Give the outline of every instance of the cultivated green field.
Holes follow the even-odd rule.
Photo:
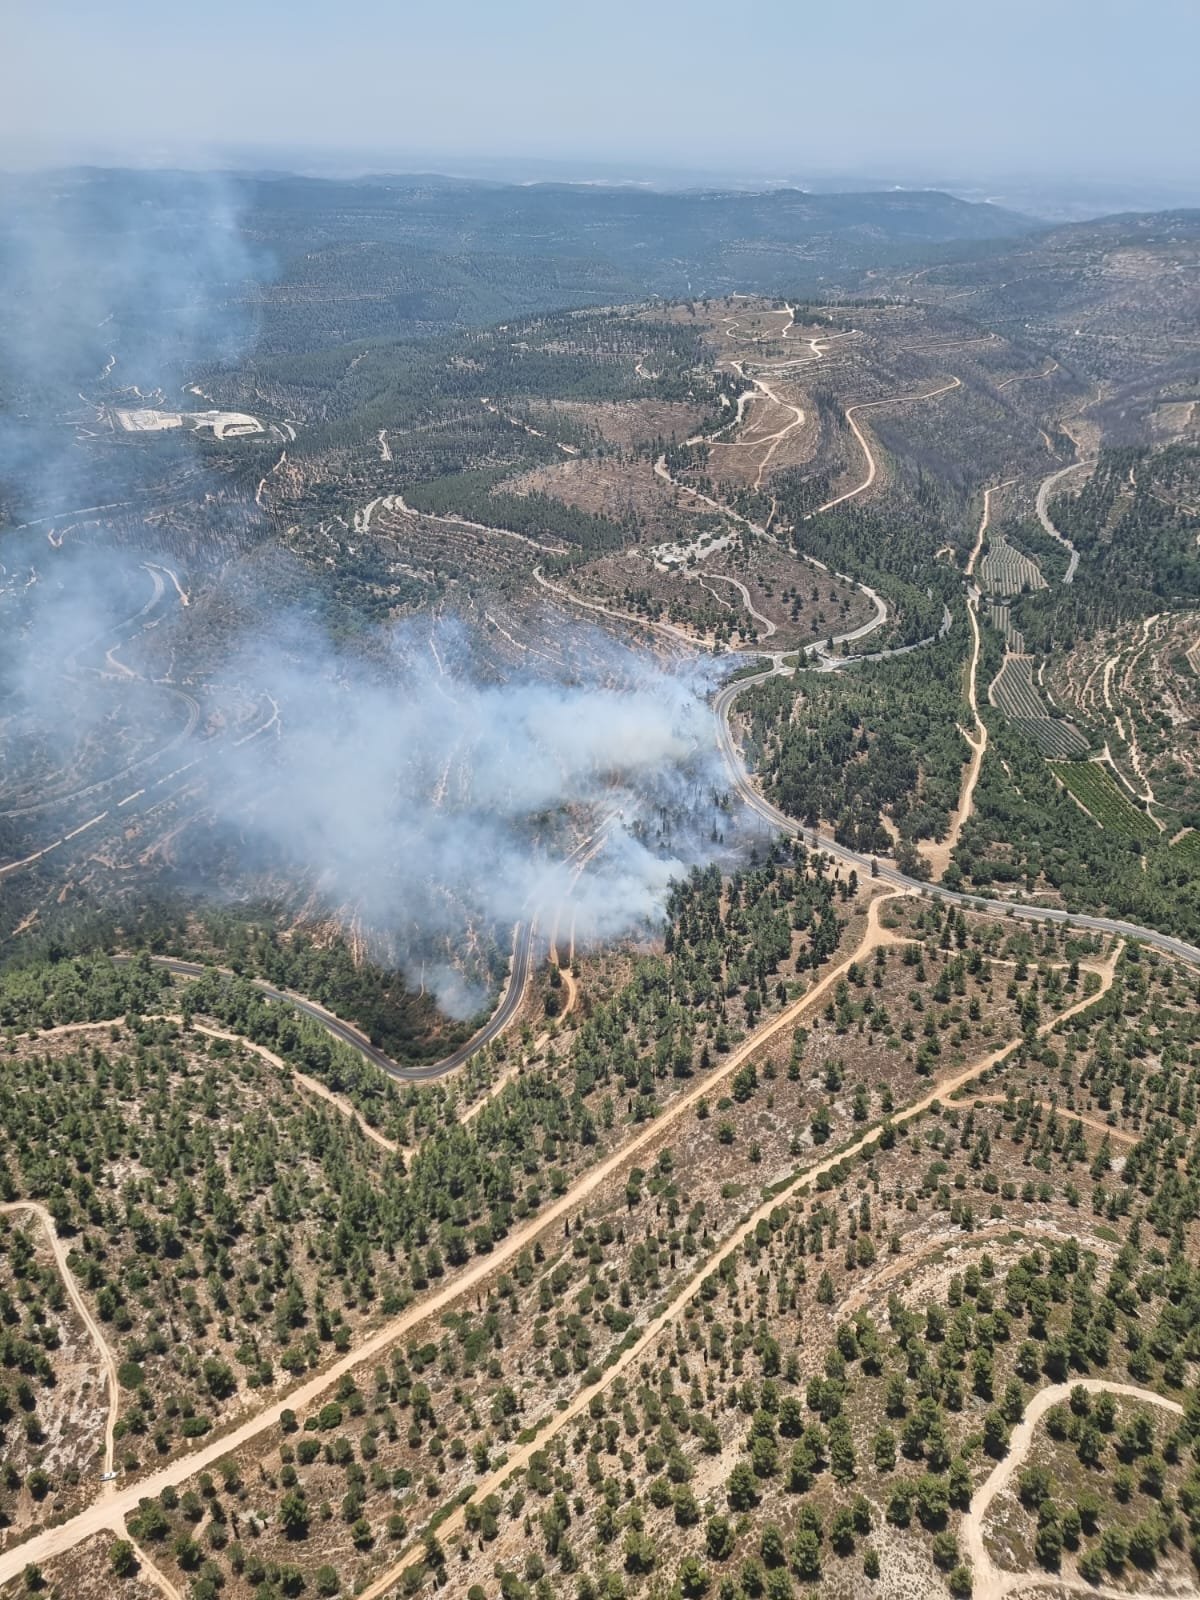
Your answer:
[[[1106,831],[1132,837],[1155,838],[1158,831],[1150,817],[1136,807],[1124,794],[1105,766],[1095,762],[1051,762],[1051,767],[1056,776]]]
[[[1006,656],[988,694],[992,701],[1018,730],[1033,741],[1044,756],[1063,760],[1084,755],[1088,748],[1088,739],[1074,724],[1064,719],[1051,717],[1040,691],[1034,684],[1032,657],[1011,654]]]
[[[990,596],[1013,597],[1025,592],[1045,589],[1047,584],[1038,563],[1010,544],[1000,535],[990,541],[987,551],[980,562],[979,579],[982,592]]]

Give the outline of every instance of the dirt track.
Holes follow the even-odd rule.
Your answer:
[[[90,1535],[120,1525],[142,1498],[155,1496],[208,1467],[277,1424],[284,1409],[307,1410],[341,1377],[374,1360],[405,1334],[485,1282],[537,1238],[577,1208],[607,1180],[633,1161],[642,1148],[662,1136],[663,1130],[734,1071],[778,1031],[790,1025],[844,976],[853,960],[863,960],[880,943],[894,942],[894,936],[878,925],[878,908],[887,895],[872,901],[865,933],[857,948],[796,1001],[768,1023],[632,1139],[621,1145],[550,1206],[502,1240],[488,1256],[478,1258],[460,1275],[386,1323],[354,1349],[298,1386],[281,1393],[253,1416],[152,1473],[114,1490],[110,1497],[0,1555],[0,1585],[14,1576],[30,1561],[40,1562],[70,1549]]]
[[[1006,1572],[996,1566],[987,1549],[983,1531],[986,1514],[996,1496],[1005,1489],[1031,1449],[1037,1424],[1052,1406],[1068,1399],[1073,1388],[1080,1387],[1090,1393],[1109,1393],[1155,1405],[1182,1416],[1183,1406],[1151,1391],[1102,1379],[1077,1379],[1072,1382],[1052,1386],[1038,1392],[1029,1403],[1023,1420],[1012,1432],[1008,1453],[975,1493],[963,1521],[962,1532],[973,1571],[975,1600],[1002,1600],[1014,1591],[1041,1586],[1122,1600],[1130,1600],[1130,1591],[1089,1584],[1082,1580],[1048,1572]],[[1155,1596],[1139,1591],[1136,1600],[1158,1600]]]
[[[805,423],[804,408],[779,397],[763,374],[796,370],[796,362],[787,362],[746,373],[741,360],[731,363],[738,376],[754,386],[753,391],[745,391],[739,398],[735,423],[741,420],[743,407],[753,395],[761,395],[767,404],[792,413],[792,419],[772,434],[723,442],[717,448],[751,450],[766,446],[753,483],[754,490],[760,490],[768,467],[782,442]],[[857,421],[858,413],[882,406],[932,399],[961,386],[961,380],[955,376],[948,383],[929,391],[891,396],[850,405],[844,412],[846,420],[864,454],[867,470],[862,482],[826,502],[808,516],[816,516],[866,492],[873,485],[879,465],[868,437]],[[804,365],[813,365],[825,356],[819,345],[844,335],[830,335],[809,340],[813,355]],[[789,320],[777,339],[786,339],[794,323],[794,310],[790,305],[785,307]],[[760,336],[746,342],[761,343]],[[730,333],[736,323],[731,323],[725,332]]]
[[[773,1194],[749,1215],[730,1237],[713,1252],[632,1345],[628,1346],[595,1384],[587,1386],[499,1468],[475,1486],[471,1498],[476,1503],[496,1492],[563,1428],[585,1411],[593,1395],[600,1392],[644,1354],[663,1330],[674,1322],[699,1291],[702,1283],[734,1252],[792,1189],[814,1182],[821,1174],[862,1152],[879,1134],[873,1128],[849,1147],[840,1149],[796,1175],[788,1187]],[[941,1100],[1006,1057],[1015,1046],[1011,1040],[933,1087],[926,1094],[893,1117],[897,1127],[924,1113],[937,1100]],[[1106,962],[1087,968],[1100,976],[1100,988],[1042,1024],[1037,1031],[1041,1038],[1059,1023],[1094,1003],[1112,986],[1121,945],[1116,946]],[[360,1600],[380,1600],[401,1581],[404,1571],[421,1558],[419,1552],[410,1549],[396,1564],[362,1592]],[[878,926],[878,907],[893,896],[885,894],[871,903],[868,927],[852,959],[859,961],[879,944],[904,941]],[[461,1505],[439,1524],[438,1536],[442,1541],[463,1528],[466,1509]],[[739,1061],[784,1023],[787,1013],[736,1054]],[[796,1006],[812,1001],[849,966],[849,960],[836,969]],[[690,1101],[712,1084],[710,1079],[686,1098]],[[732,1059],[723,1070],[727,1071],[736,1064]]]
[[[724,1080],[780,1030],[790,1026],[844,976],[853,962],[861,962],[880,945],[904,941],[879,924],[879,907],[896,896],[894,890],[871,900],[865,931],[855,950],[729,1056],[725,1062],[668,1107],[661,1116],[587,1172],[567,1192],[448,1283],[386,1323],[355,1348],[296,1387],[286,1390],[253,1416],[187,1454],[113,1492],[60,1525],[45,1530],[0,1555],[0,1584],[12,1579],[29,1562],[41,1562],[70,1549],[88,1536],[123,1524],[142,1498],[157,1496],[237,1450],[277,1424],[284,1409],[309,1410],[339,1378],[378,1358],[397,1340],[485,1282],[547,1230],[576,1209],[718,1083]],[[628,1365],[697,1292],[701,1281],[777,1201],[777,1197],[756,1212],[712,1257],[601,1380],[600,1388]],[[897,1124],[911,1119],[1004,1059],[1014,1046],[1011,1040],[943,1082],[895,1117]],[[1117,943],[1106,962],[1085,968],[1100,975],[1100,989],[1040,1026],[1039,1035],[1047,1034],[1057,1023],[1094,1003],[1112,984],[1121,945]],[[860,1152],[877,1135],[874,1129],[849,1148],[838,1151],[796,1177],[795,1184],[811,1182],[822,1172]],[[369,1597],[383,1595],[415,1557],[411,1553],[364,1592]],[[590,1400],[591,1387],[551,1421],[554,1433]],[[512,1458],[495,1478],[504,1481],[532,1451],[532,1445]],[[440,1526],[443,1535],[453,1532],[464,1519],[461,1507]],[[492,1478],[475,1488],[477,1498],[491,1492]],[[80,1298],[77,1302],[90,1329],[95,1326]],[[62,1256],[65,1282],[74,1284]],[[109,1368],[116,1397],[115,1366]],[[97,1348],[104,1345],[96,1329]]]
[[[503,1089],[510,1081],[524,1070],[526,1058],[523,1054],[490,1084],[484,1093],[459,1115],[459,1121],[465,1125],[470,1123]],[[578,1000],[578,984],[569,967],[561,965],[557,946],[557,926],[551,941],[551,959],[560,972],[566,995],[565,1002],[556,1020],[560,1023],[574,1010]],[[536,1058],[551,1042],[551,1034],[546,1030],[535,1039],[528,1053],[530,1058]]]
[[[881,406],[932,399],[961,386],[961,380],[954,376],[949,383],[928,392],[893,396],[852,405],[845,410],[846,420],[862,449],[867,462],[867,475],[858,485],[828,501],[809,514],[809,517],[815,517],[863,493],[871,487],[877,474],[877,462],[866,435],[859,426],[856,418],[858,413]]]
[[[25,1211],[35,1217],[46,1232],[67,1294],[94,1344],[104,1370],[109,1393],[109,1404],[105,1432],[103,1471],[106,1477],[113,1472],[115,1448],[115,1428],[119,1399],[119,1388],[116,1359],[98,1323],[86,1303],[68,1263],[67,1252],[58,1235],[52,1218],[44,1207],[34,1201],[18,1201],[0,1205],[0,1213],[11,1215]],[[102,1486],[101,1496],[111,1494],[113,1486],[110,1480]]]
[[[1112,1140],[1125,1144],[1135,1144],[1140,1142],[1142,1135],[1110,1126],[1096,1117],[1039,1100],[1032,1102],[1039,1110],[1057,1117],[1066,1124],[1077,1123]],[[973,1097],[971,1105],[1008,1105],[1008,1097],[1003,1095],[983,1095]],[[1019,1106],[1031,1103],[1019,1096],[1015,1103]]]
[[[1083,467],[1095,465],[1094,459],[1089,457],[1057,470],[1046,477],[1039,486],[1036,499],[1036,513],[1045,531],[1061,544],[1069,552],[1069,564],[1063,579],[1064,585],[1072,585],[1079,560],[1074,544],[1061,533],[1050,517],[1048,509],[1048,500],[1051,489],[1061,480]]]
[[[350,1101],[332,1091],[325,1085],[292,1067],[271,1050],[240,1035],[193,1021],[191,1025],[192,1030],[208,1037],[237,1043],[250,1050],[282,1071],[305,1092],[323,1100],[358,1125],[365,1137],[387,1152],[396,1155],[404,1155],[403,1148],[370,1125]],[[181,1017],[169,1017],[164,1020],[183,1022]]]
[[[762,613],[755,609],[748,588],[742,581],[726,575],[705,571],[699,575],[713,580],[730,584],[739,591],[748,614],[762,626],[764,639],[772,636],[778,631],[776,623]]]
[[[184,1596],[155,1564],[147,1552],[131,1538],[123,1523],[118,1532],[132,1543],[142,1574],[149,1580],[158,1586],[168,1600],[184,1600]]]
[[[238,1043],[286,1073],[304,1091],[320,1098],[357,1123],[366,1137],[389,1153],[403,1154],[402,1147],[368,1124],[354,1105],[319,1082],[289,1065],[269,1049],[241,1035],[194,1021],[190,1025],[193,1031],[212,1038]],[[113,1018],[96,1021],[62,1024],[37,1031],[36,1038],[40,1040],[116,1026]],[[185,1018],[175,1013],[157,1013],[144,1019],[166,1021],[182,1026]]]
[[[835,1318],[839,1323],[850,1318],[859,1310],[871,1303],[885,1285],[906,1277],[917,1263],[935,1255],[959,1248],[974,1249],[997,1240],[1006,1240],[1016,1233],[1059,1243],[1065,1242],[1065,1236],[1052,1223],[1032,1219],[1020,1224],[1007,1223],[976,1230],[968,1234],[959,1233],[933,1239],[913,1251],[907,1250],[903,1258],[874,1274],[836,1307]]]
[[[703,640],[670,623],[639,617],[577,596],[565,588],[548,580],[536,566],[533,571],[534,580],[540,586],[576,607],[605,616],[642,631],[657,631],[692,650],[703,644]]]
[[[882,627],[888,620],[887,606],[880,595],[863,582],[836,571],[814,556],[798,555],[798,559],[817,570],[833,577],[864,594],[876,607],[875,617],[856,628],[833,636],[834,645],[857,641]],[[775,536],[740,512],[672,476],[667,466],[665,455],[660,455],[654,463],[654,474],[673,487],[712,509],[740,523],[753,535],[774,540]],[[806,651],[821,653],[823,646],[815,641]],[[668,624],[655,625],[666,629]]]
[[[945,838],[940,841],[923,841],[919,847],[920,854],[930,867],[932,876],[940,881],[946,870],[971,812],[974,795],[988,743],[988,731],[979,714],[977,695],[977,671],[981,648],[981,637],[977,613],[979,593],[970,583],[989,523],[992,493],[1009,485],[1013,481],[988,487],[984,492],[984,503],[976,540],[967,564],[968,587],[967,602],[968,617],[972,633],[972,653],[968,672],[967,695],[975,726],[975,735],[959,728],[972,753],[963,780],[957,805],[950,818]]]

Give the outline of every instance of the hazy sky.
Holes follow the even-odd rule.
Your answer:
[[[1200,6],[1193,0],[863,0],[854,5],[768,0],[744,7],[703,0],[336,0],[201,0],[8,0],[0,65],[0,165],[77,155],[218,159],[221,146],[254,145],[440,157],[515,156],[759,169],[763,176],[852,169],[944,175],[1035,173],[1141,180],[1195,178],[1200,144]]]

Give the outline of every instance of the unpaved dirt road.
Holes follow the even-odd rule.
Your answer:
[[[1073,543],[1062,534],[1050,518],[1048,507],[1048,500],[1051,490],[1063,479],[1081,469],[1095,464],[1094,458],[1085,458],[1053,472],[1043,479],[1039,487],[1036,499],[1036,513],[1044,530],[1060,543],[1069,552],[1069,564],[1063,579],[1064,585],[1072,585],[1080,558]]]
[[[1059,363],[1055,360],[1051,360],[1043,371],[1032,373],[1017,374],[1004,380],[995,386],[999,392],[1014,384],[1042,380],[1051,376],[1055,371],[1059,370]]]
[[[661,1333],[677,1319],[699,1292],[702,1284],[738,1248],[791,1191],[857,1155],[879,1136],[876,1126],[849,1145],[834,1152],[799,1173],[783,1188],[775,1191],[741,1223],[734,1233],[715,1249],[634,1342],[628,1346],[596,1382],[583,1388],[566,1407],[552,1415],[527,1443],[511,1454],[505,1464],[476,1485],[470,1499],[476,1503],[497,1492],[565,1427],[586,1410],[591,1400],[644,1355]],[[997,1064],[1015,1048],[1018,1041],[1010,1040],[939,1083],[891,1119],[898,1127],[926,1112],[930,1106]],[[1039,1026],[1038,1035],[1043,1038],[1060,1022],[1097,1002],[1111,987],[1121,946],[1116,946],[1107,961],[1087,967],[1100,977],[1100,988]],[[862,962],[880,944],[909,942],[881,927],[878,916],[881,905],[895,896],[886,894],[871,901],[866,931],[851,960]],[[421,1550],[411,1549],[361,1593],[360,1600],[381,1600],[400,1584],[406,1569],[421,1560]],[[736,1055],[738,1062],[792,1018],[788,1014],[812,1002],[850,966],[847,960]],[[438,1525],[438,1538],[443,1542],[461,1529],[465,1522],[465,1506],[459,1506]],[[711,1078],[685,1098],[691,1102],[710,1087]],[[736,1063],[726,1062],[724,1072]]]
[[[1021,1106],[1030,1104],[1049,1115],[1056,1116],[1069,1127],[1073,1122],[1115,1141],[1130,1145],[1139,1143],[1143,1136],[1129,1131],[1112,1127],[1097,1117],[1045,1101],[1030,1101],[1021,1096],[1016,1103]],[[981,1095],[972,1097],[971,1104],[975,1106],[1008,1104],[1008,1097],[1004,1095]]]
[[[283,1072],[305,1092],[323,1101],[357,1124],[364,1136],[390,1154],[405,1155],[404,1149],[366,1121],[352,1102],[290,1065],[268,1048],[242,1035],[191,1019],[190,1031],[212,1038],[239,1044]],[[115,1025],[112,1018],[94,1021],[64,1024],[37,1031],[36,1038],[40,1041],[67,1035],[108,1029]],[[164,1021],[183,1027],[186,1020],[178,1013],[145,1014],[144,1021]],[[29,1208],[26,1203],[18,1202],[13,1204],[18,1209]]]
[[[979,714],[977,695],[977,671],[981,648],[981,636],[978,619],[979,591],[971,581],[990,520],[992,494],[1010,485],[1015,479],[1002,484],[988,487],[984,492],[984,502],[976,540],[967,564],[968,587],[967,596],[968,619],[972,634],[972,652],[968,668],[967,695],[975,730],[973,734],[959,728],[971,751],[956,807],[949,820],[946,836],[940,841],[921,841],[918,852],[928,864],[933,878],[940,881],[949,865],[965,824],[971,814],[974,795],[988,743],[988,731]]]
[[[735,578],[705,570],[697,575],[716,581],[727,583],[737,589],[741,596],[746,610],[751,617],[762,626],[764,638],[769,638],[778,631],[776,623],[757,610],[754,606],[747,587],[743,582]]]
[[[640,630],[658,632],[694,650],[703,644],[702,640],[673,624],[636,616],[575,595],[568,590],[546,578],[539,567],[533,569],[534,580],[541,587],[577,607],[609,618]]]
[[[739,395],[734,420],[718,431],[722,432],[741,423],[745,406],[750,399],[760,396],[766,400],[768,406],[774,406],[784,413],[790,413],[790,419],[773,433],[722,441],[714,434],[708,437],[698,436],[690,442],[705,442],[712,448],[751,451],[764,450],[752,485],[755,490],[760,489],[769,466],[782,442],[805,424],[806,413],[803,407],[780,397],[762,375],[745,373],[741,362],[732,362],[732,366],[740,378],[754,386]]]
[[[975,1493],[963,1521],[962,1532],[974,1576],[973,1600],[1001,1600],[1014,1592],[1039,1586],[1129,1600],[1130,1591],[1088,1584],[1082,1580],[1048,1572],[1007,1572],[995,1566],[984,1540],[984,1519],[994,1499],[1008,1485],[1030,1451],[1038,1422],[1053,1405],[1068,1400],[1073,1389],[1080,1386],[1090,1394],[1108,1393],[1154,1405],[1177,1415],[1183,1415],[1183,1406],[1149,1390],[1101,1379],[1077,1379],[1072,1382],[1052,1386],[1038,1392],[1029,1403],[1023,1419],[1013,1431],[1007,1454]],[[1136,1600],[1156,1600],[1155,1596],[1139,1590]]]
[[[66,1292],[92,1340],[104,1371],[109,1395],[109,1402],[105,1433],[103,1472],[105,1476],[112,1473],[114,1465],[115,1436],[119,1391],[116,1359],[96,1319],[85,1301],[67,1261],[67,1252],[57,1232],[52,1218],[44,1207],[34,1201],[18,1201],[0,1205],[0,1213],[8,1215],[27,1213],[35,1217],[47,1235]],[[101,1496],[110,1495],[114,1486],[110,1480],[102,1485]]]
[[[878,943],[893,938],[878,926],[878,899],[868,913],[867,931],[855,952],[830,970],[803,996],[782,1011],[692,1089],[667,1107],[661,1116],[587,1172],[557,1200],[501,1241],[489,1255],[475,1259],[461,1275],[387,1322],[355,1348],[297,1386],[278,1393],[262,1410],[161,1468],[115,1489],[109,1496],[57,1526],[48,1528],[0,1555],[0,1585],[17,1575],[28,1562],[44,1562],[133,1513],[142,1497],[157,1497],[167,1486],[175,1486],[276,1426],[284,1409],[306,1411],[343,1376],[376,1359],[398,1339],[478,1287],[589,1198],[606,1181],[632,1162],[646,1145],[661,1138],[664,1130],[778,1032],[791,1024],[846,974],[852,961],[864,959]]]
[[[402,1147],[369,1124],[352,1102],[339,1095],[317,1080],[292,1067],[273,1051],[241,1035],[192,1020],[190,1025],[193,1032],[209,1037],[239,1044],[273,1065],[295,1082],[304,1092],[322,1100],[357,1125],[366,1138],[388,1153],[395,1155],[404,1155]],[[163,1019],[183,1023],[182,1017],[171,1016]]]
[[[835,647],[864,638],[885,624],[889,618],[886,603],[879,594],[864,583],[834,570],[816,557],[797,553],[797,559],[827,575],[834,577],[865,595],[875,605],[875,616],[859,627],[834,636],[833,643]],[[766,528],[729,506],[672,476],[666,462],[665,454],[656,459],[653,470],[660,479],[712,509],[743,525],[749,533],[777,544],[778,540]],[[817,641],[805,647],[806,653],[825,659],[827,641]]]
[[[922,393],[904,394],[856,404],[845,409],[846,420],[863,451],[867,464],[867,472],[865,478],[853,488],[835,497],[810,513],[810,517],[815,517],[867,491],[874,483],[877,472],[877,462],[867,436],[860,427],[856,419],[860,412],[882,406],[934,399],[961,386],[961,380],[955,376],[950,382],[938,388]]]
[[[297,1387],[282,1392],[258,1413],[162,1468],[113,1491],[110,1495],[58,1526],[46,1529],[0,1556],[0,1584],[15,1576],[29,1562],[41,1562],[72,1548],[84,1538],[122,1524],[142,1498],[156,1496],[254,1440],[277,1423],[284,1409],[308,1410],[339,1378],[378,1358],[398,1339],[482,1284],[541,1235],[586,1201],[602,1184],[626,1167],[702,1096],[707,1094],[779,1031],[790,1026],[844,976],[852,962],[864,960],[877,945],[898,938],[879,924],[879,908],[891,895],[886,894],[871,901],[865,931],[854,952],[823,976],[810,990],[754,1034],[719,1067],[665,1110],[663,1116],[614,1151],[541,1213],[513,1232],[489,1255],[474,1262],[459,1276],[382,1326],[360,1344]],[[715,1255],[601,1381],[606,1382],[622,1370],[695,1294],[701,1280],[745,1235],[741,1229]],[[939,1084],[894,1119],[902,1122],[922,1113],[936,1098],[945,1097],[1002,1060],[1014,1046],[1011,1041]],[[1105,963],[1087,967],[1100,975],[1100,989],[1040,1026],[1039,1036],[1096,1001],[1112,985],[1120,944]],[[795,1178],[796,1183],[811,1181],[822,1171],[859,1152],[876,1135],[873,1129],[852,1147],[836,1152]],[[586,1404],[592,1390],[587,1390],[553,1421],[555,1430]],[[396,1581],[404,1562],[365,1593],[380,1595]],[[461,1507],[440,1529],[449,1534],[462,1517]],[[503,1468],[505,1478],[519,1465],[519,1455]],[[486,1495],[490,1488],[480,1484],[475,1494]],[[757,1211],[744,1227],[755,1226]]]
[[[143,1547],[131,1538],[123,1522],[121,1528],[113,1530],[129,1540],[132,1545],[143,1575],[157,1586],[168,1600],[184,1600],[184,1596],[155,1564]]]

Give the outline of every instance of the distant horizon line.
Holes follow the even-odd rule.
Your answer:
[[[519,188],[550,186],[669,196],[710,192],[750,196],[792,193],[821,197],[840,195],[939,194],[975,206],[984,206],[1042,225],[1093,221],[1112,216],[1200,209],[1200,180],[999,173],[934,177],[919,169],[873,170],[866,165],[765,175],[757,163],[725,166],[681,165],[622,157],[497,156],[383,152],[367,149],[266,145],[241,142],[193,148],[90,149],[87,154],[44,150],[41,160],[0,164],[0,175],[10,180],[71,171],[217,173],[236,178],[268,180],[292,178],[323,182],[364,183],[423,178],[453,184]]]
[[[956,173],[915,158],[911,163],[865,162],[837,166],[780,164],[760,157],[699,161],[593,152],[571,156],[515,153],[498,156],[478,151],[388,150],[377,147],[222,141],[196,145],[41,147],[14,161],[11,147],[2,169],[11,173],[91,167],[106,170],[275,170],[293,176],[330,176],[348,180],[378,176],[435,176],[458,181],[492,181],[503,184],[559,182],[600,187],[704,187],[714,181],[760,191],[786,187],[807,192],[839,192],[833,186],[846,182],[855,190],[983,191],[1001,185],[1100,193],[1133,190],[1200,193],[1200,178],[1139,173],[1109,174],[999,166]]]

